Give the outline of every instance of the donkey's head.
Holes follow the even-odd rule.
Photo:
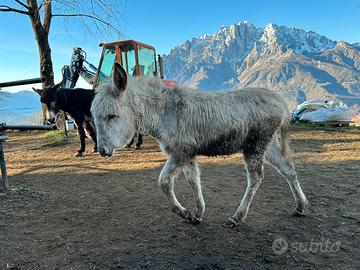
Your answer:
[[[57,89],[60,87],[61,83],[57,84],[57,85],[43,89],[37,89],[33,87],[33,91],[40,95],[40,101],[46,106],[48,110],[47,111],[46,120],[50,122],[50,123],[54,123],[56,116],[59,111],[59,109],[58,105],[56,101]]]
[[[136,121],[131,109],[130,105],[126,97],[126,93],[130,90],[128,86],[128,80],[126,72],[119,63],[115,63],[114,68],[111,85],[102,85],[97,89],[97,93],[92,103],[91,110],[92,115],[97,131],[98,151],[103,156],[111,156],[116,148],[124,146],[131,141],[136,131]]]

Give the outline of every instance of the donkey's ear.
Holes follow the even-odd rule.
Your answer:
[[[115,94],[119,95],[121,93],[125,90],[127,83],[127,76],[126,72],[123,68],[119,63],[115,63],[114,65],[113,74],[113,84],[115,87]]]
[[[32,86],[32,90],[37,93],[37,94],[41,96],[43,92],[43,90],[41,89],[37,89],[33,87]]]

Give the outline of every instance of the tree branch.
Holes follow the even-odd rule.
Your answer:
[[[27,1],[29,8],[30,15],[29,15],[33,29],[35,36],[35,37],[38,41],[38,38],[44,34],[44,29],[41,21],[40,14],[40,10],[38,9],[38,5],[36,0],[27,0]]]
[[[52,17],[85,17],[93,19],[98,21],[108,26],[116,31],[116,32],[121,33],[118,29],[109,23],[93,15],[87,14],[77,13],[79,14],[53,14]]]
[[[43,2],[42,0],[38,6],[38,10],[40,11],[41,9],[45,4],[45,0],[43,0]]]
[[[50,0],[46,0],[45,2],[44,19],[43,26],[46,31],[49,32],[51,23],[52,13],[52,7],[51,2]]]
[[[30,15],[30,12],[29,11],[25,11],[9,7],[9,6],[4,5],[0,5],[0,11],[5,12],[14,12],[27,15]]]
[[[28,6],[24,3],[18,0],[13,0],[16,2],[20,5],[27,9],[28,10],[29,10],[29,6]]]

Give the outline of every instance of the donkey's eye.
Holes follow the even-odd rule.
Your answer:
[[[117,116],[115,115],[109,115],[108,114],[107,119],[109,122],[110,120],[115,118]]]

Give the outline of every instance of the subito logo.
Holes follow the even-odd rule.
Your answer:
[[[272,244],[272,248],[275,254],[280,255],[284,254],[288,249],[288,244],[285,238],[280,237],[276,239],[275,239]]]

